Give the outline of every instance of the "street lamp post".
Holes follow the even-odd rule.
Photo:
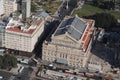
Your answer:
[[[69,6],[68,5],[68,0],[66,0],[67,3],[66,8],[68,11]]]

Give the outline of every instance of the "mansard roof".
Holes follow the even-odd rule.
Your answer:
[[[79,40],[80,40],[83,34],[86,27],[87,27],[87,23],[81,18],[77,17],[71,17],[73,18],[64,19],[61,23],[57,29],[54,34],[54,36],[62,35],[66,33],[73,38],[78,41]]]

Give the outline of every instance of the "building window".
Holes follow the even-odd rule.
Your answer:
[[[61,59],[62,55],[60,52],[60,57]]]
[[[44,55],[46,55],[46,52],[44,50]]]
[[[56,57],[57,55],[55,52],[54,56]]]
[[[72,56],[70,56],[70,59],[72,59]]]
[[[67,53],[65,56],[66,60],[67,58]]]
[[[48,60],[49,62],[49,58],[47,58]]]
[[[63,57],[64,59],[64,55],[63,53]]]

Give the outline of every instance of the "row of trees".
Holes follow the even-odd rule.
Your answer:
[[[115,8],[115,4],[113,0],[105,1],[107,0],[93,0],[93,5],[101,8],[110,10]]]
[[[116,26],[117,22],[117,19],[116,21],[115,17],[108,13],[98,13],[94,15],[93,14],[93,18],[95,21],[95,26],[98,27],[104,28],[107,29],[111,28]]]
[[[93,5],[100,8],[105,9],[105,13],[97,13],[93,15],[87,16],[83,16],[86,18],[90,19],[94,19],[95,21],[95,27],[97,27],[98,29],[98,27],[106,29],[110,29],[110,28],[119,26],[117,20],[113,15],[109,14],[109,10],[116,8],[115,7],[116,0],[92,0],[92,5]]]
[[[98,28],[103,28],[108,30],[113,27],[116,27],[117,23],[117,19],[112,15],[108,13],[96,13],[95,15],[84,17],[86,18],[95,20],[95,27],[97,28],[100,27]]]
[[[77,5],[78,0],[70,0],[68,4],[70,4],[68,5],[74,8],[78,6]]]
[[[1,56],[0,57],[0,68],[3,69],[8,69],[14,67],[18,66],[17,65],[17,60],[14,56],[6,54],[7,55]]]
[[[31,12],[36,12],[37,9],[37,5],[35,3],[31,3]]]

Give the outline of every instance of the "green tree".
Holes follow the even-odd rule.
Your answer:
[[[2,65],[2,56],[0,56],[0,69]]]
[[[117,19],[116,21],[115,17],[108,13],[98,13],[93,16],[92,17],[95,21],[95,26],[98,27],[106,29],[108,29],[112,27],[115,27],[117,23]]]
[[[104,2],[104,0],[93,0],[93,5],[98,6]]]
[[[70,5],[68,6],[75,7],[77,6],[77,0],[70,0],[68,4]]]
[[[42,70],[44,69],[44,66],[42,64],[39,68],[40,74],[41,77]]]
[[[90,78],[88,76],[86,80],[90,80]]]
[[[17,65],[17,59],[13,56],[7,54],[5,55],[1,58],[1,64],[2,64],[1,66],[0,64],[1,68],[6,69],[14,67],[18,66]]]
[[[108,9],[109,10],[116,8],[115,7],[115,5],[113,1],[105,1],[104,4],[104,8]]]
[[[9,64],[13,67],[16,67],[17,65],[17,59],[13,56],[11,56],[11,64]]]
[[[36,12],[37,9],[37,5],[35,3],[31,3],[31,12]]]
[[[52,0],[49,0],[48,3],[49,4],[53,3],[52,2]]]

